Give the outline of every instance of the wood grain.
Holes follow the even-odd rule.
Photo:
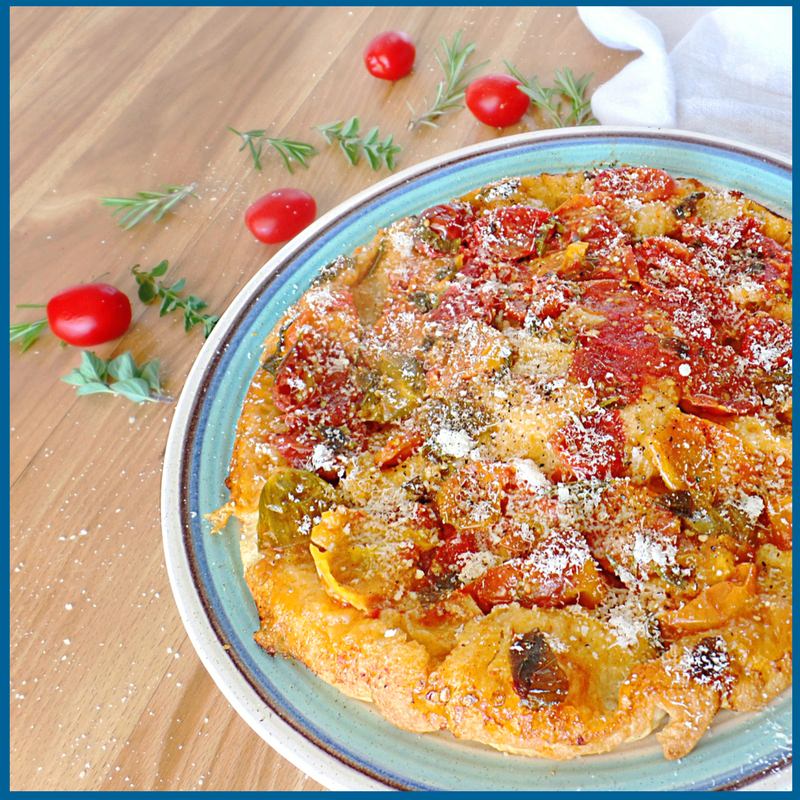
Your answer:
[[[11,303],[42,302],[66,285],[101,278],[135,294],[129,266],[170,259],[175,276],[185,276],[192,290],[220,312],[275,250],[252,240],[241,221],[247,204],[271,188],[293,184],[314,193],[321,213],[377,179],[365,165],[351,169],[337,151],[325,149],[308,170],[289,176],[271,154],[261,175],[253,171],[225,126],[264,127],[276,134],[314,141],[311,126],[354,114],[396,136],[404,148],[399,164],[406,166],[457,147],[500,135],[463,112],[446,118],[440,129],[409,133],[407,102],[421,108],[439,80],[433,57],[438,37],[461,28],[497,72],[508,58],[524,72],[549,77],[559,65],[595,73],[594,85],[607,79],[631,58],[599,46],[583,27],[572,8],[16,8],[11,10]],[[73,389],[57,380],[78,363],[78,353],[45,336],[28,354],[11,353],[11,785],[15,790],[92,789],[314,789],[320,786],[277,755],[240,720],[207,675],[186,638],[171,597],[161,550],[158,499],[162,456],[173,407],[165,405],[137,406],[109,397],[76,398]],[[199,330],[185,336],[179,319],[159,319],[157,311],[134,301],[134,324],[123,339],[95,349],[104,357],[130,350],[138,358],[161,358],[168,388],[175,395],[203,341]],[[143,223],[129,233],[117,228],[97,198],[195,180],[199,196],[161,224]],[[374,80],[362,68],[361,50],[372,35],[389,28],[403,28],[418,44],[416,72],[394,86]],[[12,309],[12,320],[30,319],[37,312]],[[528,118],[509,134],[537,125]]]

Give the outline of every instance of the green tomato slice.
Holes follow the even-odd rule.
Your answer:
[[[336,493],[333,487],[314,473],[306,470],[285,467],[275,470],[262,488],[259,504],[258,530],[258,545],[260,551],[275,546],[286,546],[308,537],[313,526],[317,524],[322,514],[336,502]]]

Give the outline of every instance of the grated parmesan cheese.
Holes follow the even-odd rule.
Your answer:
[[[456,458],[464,458],[478,445],[465,431],[442,428],[436,432],[433,438],[436,445],[442,454]]]

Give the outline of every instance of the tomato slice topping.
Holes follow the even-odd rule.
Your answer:
[[[474,255],[480,258],[492,257],[497,259],[516,260],[534,254],[540,241],[539,236],[543,225],[551,216],[549,211],[528,206],[507,206],[493,209],[473,224],[471,249]]]
[[[486,528],[499,521],[502,515],[506,486],[514,479],[515,471],[509,466],[484,462],[474,461],[463,465],[443,482],[436,497],[436,504],[439,515],[444,522],[460,530]]]
[[[599,279],[607,277],[626,278],[633,281],[638,280],[638,274],[632,248],[628,243],[628,238],[618,224],[606,216],[600,216],[594,220],[588,231],[581,237],[582,241],[590,243],[586,255],[586,259],[593,268],[591,274],[592,279]]]
[[[324,462],[330,460],[330,455],[364,443],[365,426],[357,417],[362,394],[355,378],[355,370],[342,344],[316,328],[305,328],[276,370],[272,393],[273,401],[282,415],[280,423],[269,439],[292,466],[305,466],[318,444],[326,445]]]
[[[419,214],[419,222],[414,231],[415,246],[422,254],[432,257],[456,253],[468,235],[473,219],[472,207],[464,203],[439,204],[429,208]]]
[[[500,307],[504,320],[516,325],[540,323],[549,318],[554,319],[561,315],[571,304],[576,296],[572,284],[554,275],[539,276],[522,292],[502,301]]]
[[[642,167],[623,167],[613,169],[603,170],[596,175],[593,181],[594,190],[619,196],[625,199],[634,197],[644,202],[667,200],[675,194],[676,186],[672,177],[662,170],[654,168]]]
[[[602,409],[595,413],[573,418],[555,434],[553,444],[568,476],[581,480],[598,478],[621,477],[624,473],[624,449],[625,433],[621,417],[616,410]]]
[[[442,295],[436,308],[428,314],[428,319],[439,324],[445,333],[454,330],[465,321],[474,320],[490,324],[494,316],[491,296],[481,292],[481,287],[480,283],[467,280],[452,283]]]
[[[760,316],[747,321],[741,343],[741,355],[750,363],[769,374],[784,369],[790,366],[792,358],[792,331],[790,326],[784,322],[767,316]]]
[[[274,403],[283,412],[301,412],[309,421],[334,427],[345,424],[354,416],[354,409],[360,398],[360,392],[356,384],[351,363],[342,346],[314,328],[302,335],[277,369],[273,391]]]
[[[691,351],[679,380],[683,385],[680,404],[683,409],[697,413],[706,413],[723,415],[755,413],[762,405],[762,400],[754,386],[751,377],[741,369],[741,360],[733,348],[713,342],[708,342],[700,346],[692,346]]]
[[[763,224],[753,217],[741,216],[710,224],[684,223],[679,230],[679,238],[694,248],[696,258],[704,267],[709,275],[716,280],[731,283],[745,279],[761,285],[773,292],[778,291],[791,292],[792,253],[763,234]]]
[[[584,383],[591,382],[600,397],[630,403],[638,397],[647,378],[672,374],[675,355],[664,350],[660,337],[654,333],[645,314],[647,305],[630,291],[621,290],[616,280],[599,280],[580,283],[583,293],[580,303],[589,310],[603,315],[607,320],[597,328],[581,333],[578,338],[579,346],[575,353],[571,368],[571,376]]]
[[[607,588],[598,565],[592,557],[585,539],[576,531],[569,529],[553,531],[537,543],[527,556],[515,558],[487,570],[478,578],[463,589],[474,598],[484,614],[497,605],[518,602],[525,607],[559,608],[576,601],[587,607],[594,608],[606,594]]]

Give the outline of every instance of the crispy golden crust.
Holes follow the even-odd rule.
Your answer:
[[[259,499],[266,480],[285,462],[273,434],[285,430],[275,399],[275,369],[257,371],[240,416],[228,483],[231,511],[240,521],[245,578],[258,607],[261,627],[254,637],[268,652],[296,658],[346,694],[373,703],[394,725],[417,732],[441,730],[509,752],[558,759],[605,752],[656,731],[667,759],[680,758],[692,749],[721,709],[758,710],[791,684],[791,407],[782,395],[763,413],[726,413],[700,414],[696,397],[685,401],[674,379],[653,379],[634,400],[617,404],[624,437],[623,473],[600,481],[570,477],[554,443],[573,417],[598,406],[587,385],[568,380],[555,395],[542,396],[540,381],[570,375],[576,344],[544,333],[532,338],[487,326],[474,335],[436,343],[422,358],[428,395],[449,401],[465,388],[487,408],[500,387],[506,395],[489,434],[477,432],[481,458],[456,452],[435,454],[407,443],[415,412],[403,422],[369,427],[364,451],[338,460],[337,502],[307,535],[279,545],[258,533]],[[321,318],[350,359],[369,333],[387,347],[421,347],[413,311],[388,331],[383,322],[394,292],[443,294],[461,264],[455,255],[422,253],[410,245],[416,221],[399,221],[341,265],[332,280],[303,297],[264,343],[265,359],[290,352],[295,321]],[[538,594],[487,594],[486,574],[513,561],[516,543],[496,527],[534,497],[537,515],[546,517],[544,484],[554,504],[575,501],[560,495],[588,485],[593,528],[576,524],[584,565],[568,586]],[[615,206],[614,221],[635,241],[677,236],[687,215],[675,209],[688,202],[693,222],[708,224],[745,216],[759,220],[761,233],[790,250],[792,224],[737,194],[716,192],[692,180],[680,179],[673,197]],[[505,206],[535,205],[551,211],[586,195],[590,176],[575,174],[524,178],[477,190],[463,198],[477,215]],[[542,637],[566,689],[554,703],[529,694],[509,652],[531,631]],[[430,553],[439,553],[445,537],[486,536],[490,526],[497,546],[462,556],[446,590],[429,580]],[[685,500],[688,483],[728,515],[722,527],[699,535],[682,514],[650,502],[656,493]],[[789,292],[764,292],[743,281],[729,292],[738,309],[784,321],[792,319]],[[418,517],[388,514],[385,507],[413,485],[435,492],[436,534]],[[633,516],[672,539],[654,555],[640,556],[654,541],[620,541],[608,535]],[[509,492],[503,506],[464,506],[465,473],[485,498]],[[559,265],[586,252],[565,242],[540,258]],[[547,525],[527,551],[545,558],[554,545]],[[500,383],[495,377],[509,370],[505,344],[513,342],[517,384]],[[586,310],[567,309],[564,326],[596,325]],[[338,291],[354,299],[358,331],[340,306]],[[329,477],[332,467],[308,456],[306,465]],[[691,479],[677,443],[692,450]],[[736,525],[727,524],[737,502]],[[747,529],[747,544],[735,538]]]

